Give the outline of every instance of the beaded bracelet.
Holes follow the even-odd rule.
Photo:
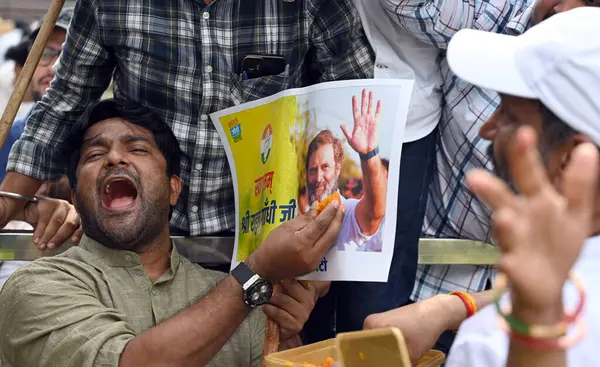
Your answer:
[[[569,275],[570,280],[574,283],[577,288],[579,295],[579,301],[577,306],[573,311],[565,313],[565,318],[555,325],[530,325],[523,322],[514,317],[511,313],[511,308],[510,304],[502,306],[500,304],[501,296],[507,288],[507,280],[504,274],[498,274],[497,279],[497,291],[495,305],[500,316],[509,326],[513,334],[520,334],[521,336],[536,339],[553,339],[561,337],[565,335],[568,329],[570,324],[574,322],[582,312],[585,302],[585,289],[580,279],[571,271]]]
[[[584,323],[582,318],[577,318],[575,322],[575,335],[566,335],[553,339],[537,339],[525,336],[510,330],[508,325],[505,320],[500,317],[498,319],[500,328],[507,332],[512,340],[529,348],[541,350],[565,350],[579,343],[585,336],[587,332],[586,324]]]

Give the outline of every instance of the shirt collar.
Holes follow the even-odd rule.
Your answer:
[[[132,251],[113,249],[105,246],[85,235],[84,234],[78,246],[95,255],[110,266],[117,267],[135,267],[141,265],[140,256],[136,253]],[[175,245],[171,243],[172,247],[170,257],[170,267],[173,271],[173,274],[177,272],[181,258],[179,253],[176,249]],[[170,272],[168,270],[165,274]]]

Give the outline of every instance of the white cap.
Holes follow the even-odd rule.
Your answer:
[[[457,76],[475,85],[509,95],[539,100],[550,110],[575,130],[586,135],[600,146],[600,37],[600,8],[581,7],[555,15],[530,29],[520,36],[511,36],[475,30],[461,30],[450,41],[447,52],[447,57],[450,67]]]

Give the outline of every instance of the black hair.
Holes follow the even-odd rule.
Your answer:
[[[560,144],[565,142],[579,133],[572,128],[543,104],[540,101],[540,111],[542,118],[542,128],[540,136],[540,147],[542,154],[550,152]]]
[[[75,189],[77,184],[76,172],[86,131],[96,123],[113,118],[119,118],[133,124],[151,131],[158,147],[166,161],[167,176],[180,175],[180,166],[181,152],[178,141],[170,127],[150,109],[130,100],[116,99],[107,99],[90,106],[74,125],[64,144],[62,153],[68,163],[67,174],[71,188]]]
[[[14,61],[18,65],[23,68],[29,53],[29,49],[31,41],[25,37],[19,44],[12,46],[8,48],[5,54],[5,59]]]
[[[31,31],[31,29],[29,25],[26,21],[18,19],[20,20],[14,20],[15,26],[15,28],[22,30],[24,36],[28,35]]]

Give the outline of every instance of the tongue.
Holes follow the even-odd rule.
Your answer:
[[[133,197],[119,197],[121,198],[116,198],[111,201],[110,204],[110,208],[113,209],[119,209],[127,206],[133,203],[134,199]]]

